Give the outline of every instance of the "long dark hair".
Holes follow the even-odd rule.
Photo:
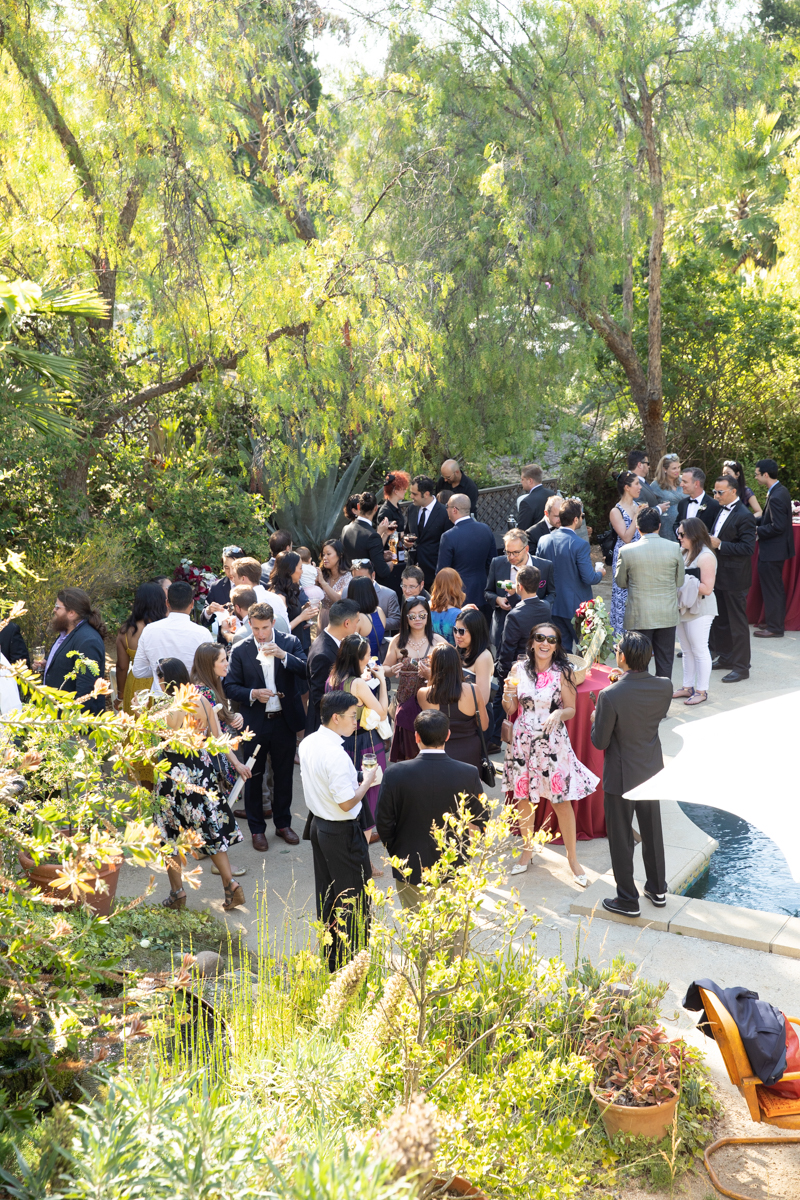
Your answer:
[[[437,645],[432,651],[430,660],[431,672],[428,698],[429,702],[440,706],[458,702],[462,696],[463,678],[463,668],[460,655],[456,648],[448,645]]]
[[[711,549],[710,535],[708,529],[700,519],[696,518],[686,518],[679,522],[679,527],[683,529],[685,537],[689,540],[690,546],[687,565],[692,564],[703,548]]]
[[[372,580],[365,577],[357,577],[349,583],[347,591],[347,598],[354,601],[358,604],[360,612],[369,615],[377,610],[379,606],[376,592]]]
[[[537,675],[534,646],[534,636],[539,630],[546,629],[551,630],[555,633],[557,640],[551,665],[558,667],[568,682],[574,682],[574,670],[563,648],[560,630],[550,622],[540,622],[531,630],[526,647],[527,657],[525,665],[531,678],[535,680]]]
[[[166,658],[156,665],[156,673],[165,693],[172,695],[178,687],[190,683],[189,674],[183,661],[176,658]]]
[[[370,651],[369,642],[358,634],[350,634],[343,639],[338,649],[336,658],[330,673],[329,680],[333,690],[343,690],[343,685],[347,680],[360,677],[363,670],[362,662],[365,656]]]
[[[405,649],[412,631],[408,618],[408,611],[420,605],[425,609],[427,616],[425,628],[425,636],[429,644],[433,644],[434,633],[429,602],[423,596],[415,596],[408,599],[401,607],[401,618],[398,642],[398,649]]]
[[[344,575],[350,568],[350,564],[345,552],[342,541],[337,538],[331,538],[323,542],[320,552],[320,564],[322,560],[322,552],[329,546],[333,548],[339,560],[339,573]],[[321,567],[323,577],[325,582],[329,582],[330,576],[330,572],[327,568]]]
[[[745,473],[741,463],[734,460],[726,460],[723,465],[723,473],[732,475],[736,481],[739,499],[743,501],[744,492],[746,485]]]
[[[143,621],[146,626],[155,621],[165,619],[168,613],[164,589],[159,583],[153,582],[141,584],[136,590],[132,606],[132,610],[123,627],[123,632],[135,632],[139,621]]]
[[[228,701],[223,689],[222,681],[213,668],[220,654],[225,654],[225,648],[217,642],[204,642],[199,645],[196,650],[190,675],[191,682],[196,685],[203,685],[209,689],[215,698],[215,702],[222,705],[219,716],[228,724],[233,722],[233,714],[228,705]]]
[[[73,587],[67,587],[57,593],[57,598],[68,611],[73,611],[84,621],[96,630],[104,640],[108,634],[107,629],[98,610],[92,604],[90,596],[81,589]]]
[[[283,551],[276,556],[274,566],[270,576],[270,589],[285,598],[290,618],[292,619],[300,612],[300,585],[292,580],[292,576],[301,561],[300,556],[292,551]]]
[[[483,614],[475,609],[463,609],[456,619],[466,630],[470,637],[469,646],[459,650],[464,667],[471,668],[483,651],[489,648],[490,638],[488,626]]]

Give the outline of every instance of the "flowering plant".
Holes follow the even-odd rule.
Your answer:
[[[209,566],[196,566],[189,558],[183,558],[174,574],[174,582],[187,582],[193,587],[195,607],[200,611],[204,605],[204,600],[213,584],[217,581],[217,577]]]
[[[792,500],[792,517],[795,521],[800,519],[800,500]]]
[[[582,657],[589,662],[603,662],[614,651],[615,636],[603,598],[597,597],[580,605],[575,614],[575,620]]]

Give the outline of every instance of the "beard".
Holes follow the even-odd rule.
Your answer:
[[[51,630],[59,634],[69,631],[69,621],[65,613],[51,616],[50,625]]]

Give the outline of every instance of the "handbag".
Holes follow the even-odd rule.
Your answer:
[[[381,739],[385,741],[391,739],[393,733],[391,724],[388,717],[380,718],[375,710],[364,705],[362,711],[359,723],[361,728],[368,732],[376,731]]]
[[[501,727],[501,742],[510,745],[513,738],[513,727],[514,723],[507,718],[503,720]]]
[[[475,719],[481,746],[481,760],[479,770],[479,774],[482,781],[488,787],[495,787],[496,775],[495,767],[488,754],[483,730],[480,721],[479,708],[474,685],[470,684],[475,705]]]

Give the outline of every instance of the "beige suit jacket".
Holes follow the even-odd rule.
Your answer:
[[[619,552],[615,576],[617,586],[629,590],[624,623],[624,629],[647,630],[677,626],[679,619],[677,591],[685,579],[684,561],[678,544],[663,538],[657,532],[643,535],[639,541],[622,547]]]

